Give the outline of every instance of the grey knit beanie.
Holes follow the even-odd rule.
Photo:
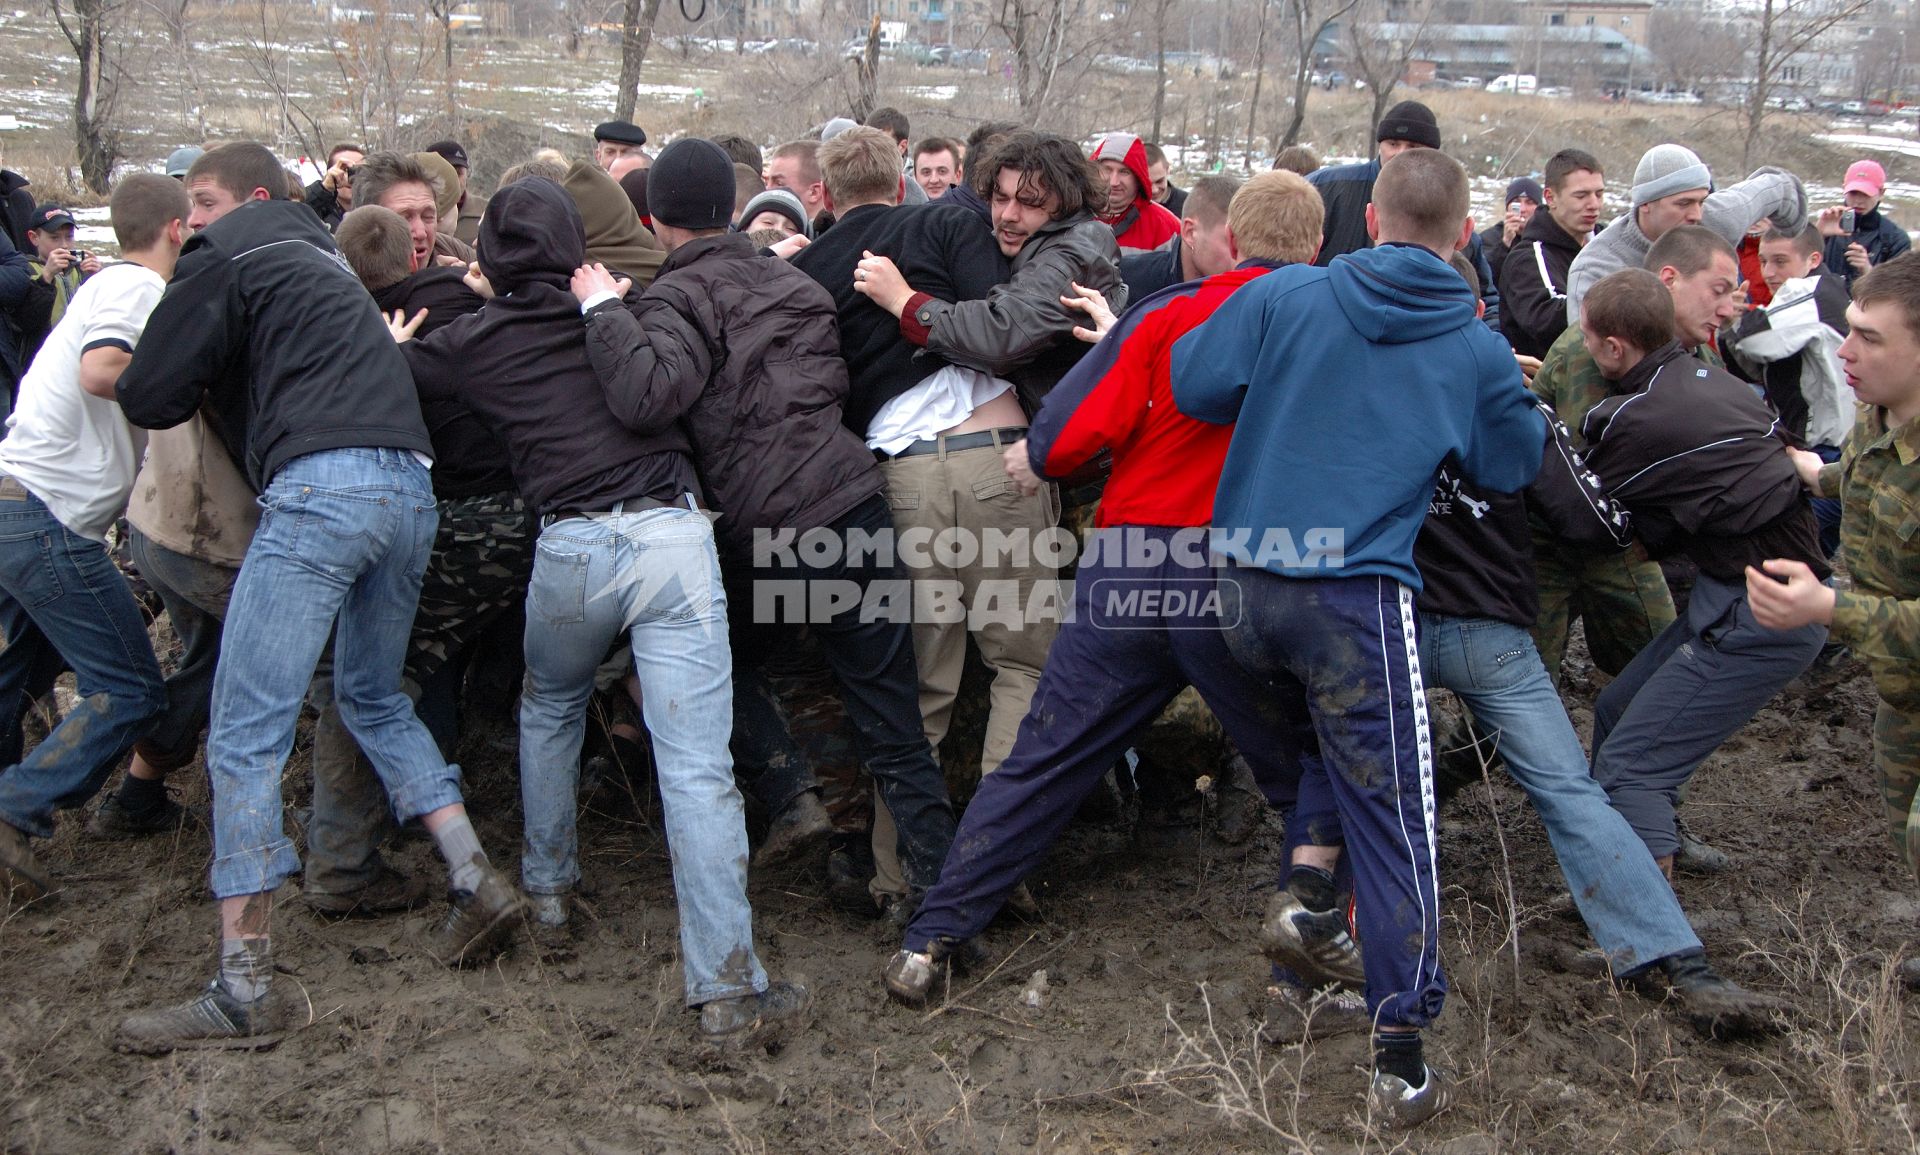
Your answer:
[[[1680,145],[1668,143],[1655,146],[1644,154],[1636,166],[1631,194],[1631,203],[1633,208],[1688,190],[1711,188],[1711,172],[1694,152]]]

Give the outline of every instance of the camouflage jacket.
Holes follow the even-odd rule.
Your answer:
[[[1586,448],[1581,432],[1587,412],[1614,392],[1583,343],[1580,329],[1575,326],[1569,328],[1553,343],[1530,385],[1534,393],[1553,408],[1558,419],[1567,426],[1576,450]],[[1710,345],[1688,351],[1694,356],[1715,368],[1726,368],[1717,349]]]
[[[1819,492],[1842,500],[1841,548],[1854,588],[1836,593],[1830,637],[1849,646],[1870,668],[1881,697],[1903,708],[1920,707],[1920,420],[1889,431],[1885,409],[1864,408],[1837,462],[1825,466],[1819,476]]]

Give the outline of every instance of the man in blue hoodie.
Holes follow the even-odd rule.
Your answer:
[[[1422,584],[1412,554],[1443,461],[1453,454],[1465,479],[1486,490],[1510,493],[1534,480],[1547,431],[1528,394],[1510,350],[1477,319],[1475,298],[1443,257],[1465,244],[1470,228],[1465,170],[1437,150],[1419,148],[1385,162],[1365,214],[1375,248],[1350,253],[1323,269],[1289,265],[1245,286],[1172,351],[1172,390],[1180,411],[1206,422],[1236,422],[1211,522],[1212,549],[1228,561],[1219,578],[1230,652],[1254,674],[1305,683],[1353,865],[1369,1009],[1376,1025],[1370,1111],[1387,1126],[1412,1127],[1445,1109],[1452,1096],[1442,1077],[1425,1065],[1419,1031],[1441,1011],[1445,990],[1437,950],[1439,916],[1430,740],[1417,649],[1414,596]],[[1289,923],[1300,939],[1334,941],[1346,931],[1338,913],[1301,911]]]

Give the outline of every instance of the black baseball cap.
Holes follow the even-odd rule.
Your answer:
[[[435,153],[456,168],[465,169],[470,167],[466,152],[460,144],[451,140],[443,140],[428,145],[424,151]]]
[[[48,203],[37,206],[29,218],[26,226],[29,230],[42,231],[75,225],[75,221],[67,209],[56,204]]]

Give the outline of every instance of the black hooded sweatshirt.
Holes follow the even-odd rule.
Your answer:
[[[498,437],[460,397],[440,391],[420,397],[423,414],[434,446],[433,491],[438,499],[457,499],[504,493],[515,489],[506,449]],[[430,335],[461,317],[481,310],[486,300],[464,283],[464,269],[429,266],[373,294],[383,313],[398,311],[409,318],[422,309],[428,312],[415,334],[416,340]]]
[[[641,498],[670,503],[700,492],[680,419],[693,398],[614,397],[603,387],[588,358],[586,325],[569,281],[585,255],[584,228],[576,205],[560,184],[533,177],[504,188],[491,201],[479,235],[479,261],[496,294],[487,306],[403,347],[422,398],[454,397],[471,407],[504,441],[521,494],[538,514],[606,512],[617,502]]]
[[[234,209],[193,236],[184,247],[173,277],[115,390],[129,421],[148,429],[172,428],[206,407],[211,426],[257,490],[264,490],[286,460],[338,448],[398,448],[431,456],[433,448],[403,359],[376,305],[332,244],[332,237],[303,205],[288,201],[252,201]]]
[[[1831,574],[1818,545],[1816,524],[1803,487],[1784,446],[1779,419],[1749,384],[1691,357],[1676,340],[1646,356],[1614,385],[1616,393],[1593,407],[1583,421],[1587,465],[1598,474],[1607,493],[1631,511],[1638,535],[1655,558],[1685,552],[1705,574],[1725,582],[1744,582],[1744,568],[1775,557],[1803,561],[1821,581]]]

